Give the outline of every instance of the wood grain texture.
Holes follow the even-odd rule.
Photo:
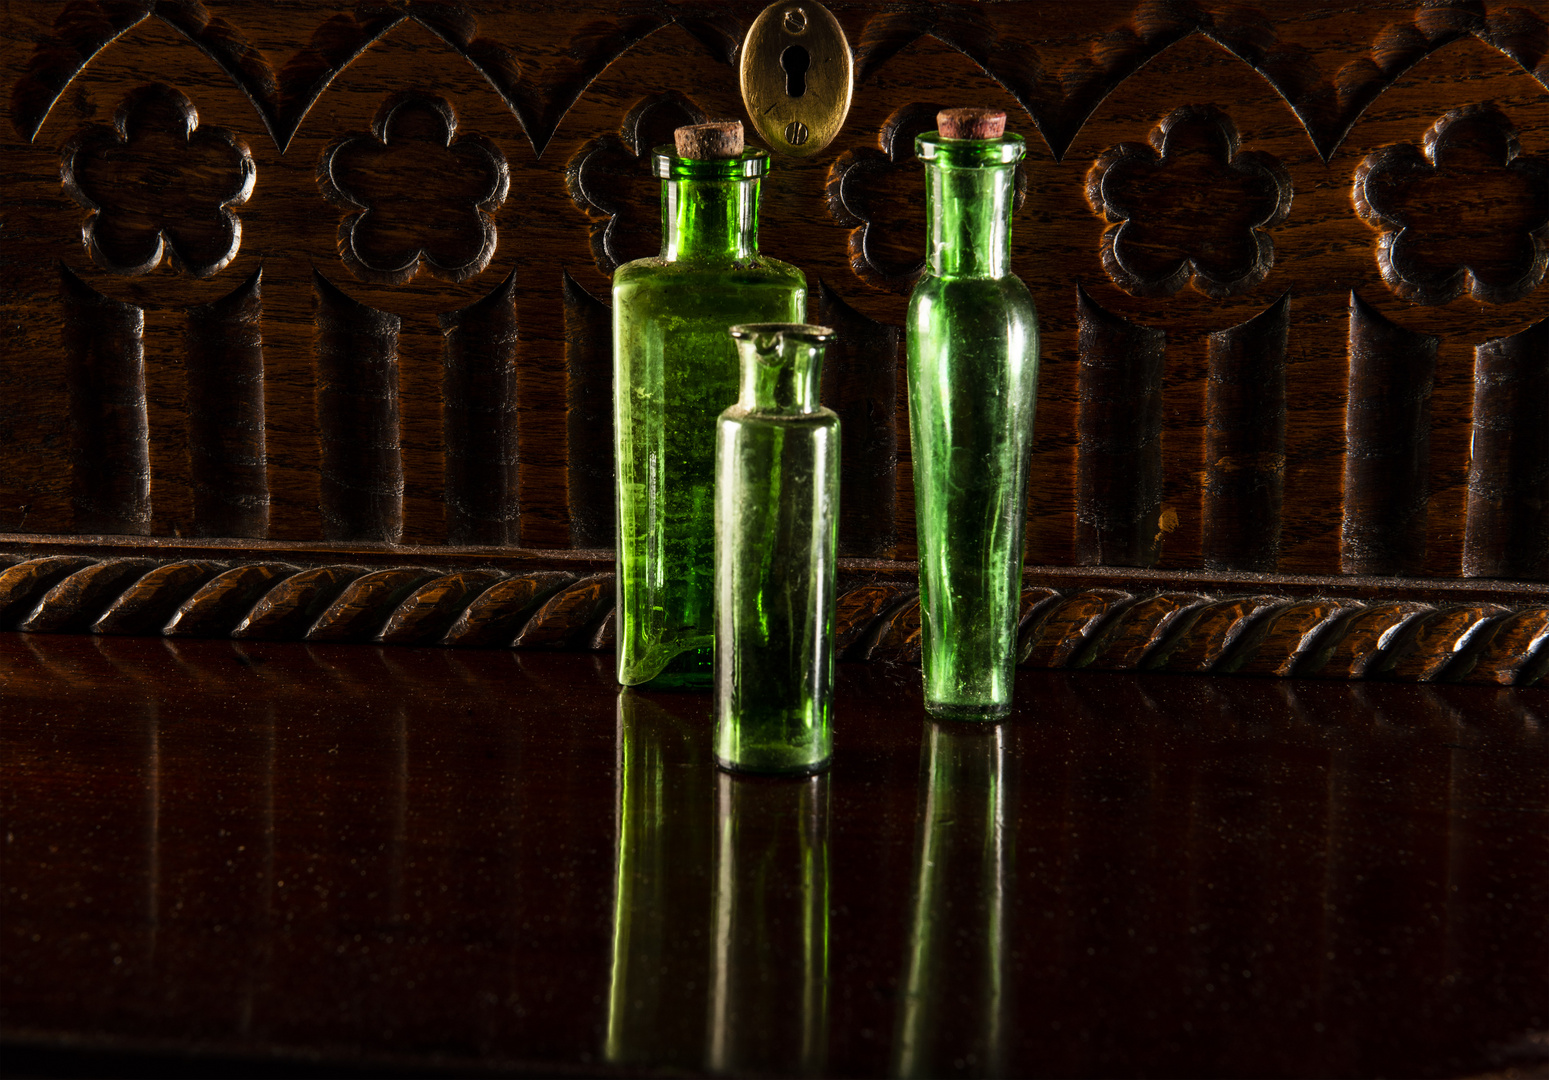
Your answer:
[[[143,343],[144,315],[140,308],[108,299],[86,285],[66,267],[60,268],[70,428],[70,470],[74,528],[83,533],[150,533],[151,491]]]
[[[442,316],[440,322],[445,338],[443,395],[444,415],[446,534],[451,544],[511,544],[517,542],[520,526],[517,367],[519,336],[514,300],[515,279],[513,274],[477,303]]]
[[[1410,331],[1394,324],[1352,292],[1349,315],[1349,376],[1346,415],[1344,514],[1341,535],[1341,566],[1347,573],[1413,573],[1424,565],[1428,500],[1431,403],[1439,338]]]
[[[477,134],[459,136],[456,111],[443,97],[404,90],[388,97],[372,120],[370,134],[349,135],[329,146],[318,166],[318,184],[324,198],[351,211],[339,222],[338,243],[339,257],[359,280],[385,284],[405,284],[423,268],[440,279],[458,283],[479,275],[492,259],[499,238],[490,214],[504,202],[509,189],[509,170],[505,157],[493,143]]]
[[[819,324],[833,328],[837,334],[825,352],[821,394],[822,403],[836,412],[841,422],[839,552],[845,556],[884,557],[895,547],[896,482],[898,462],[897,428],[892,421],[900,408],[898,375],[903,365],[903,328],[876,323],[853,308],[837,293],[820,281],[816,289]]]
[[[1030,564],[1105,567],[1104,587],[1129,592],[1126,565],[1176,573],[1273,564],[1277,576],[1350,574],[1348,595],[1365,595],[1372,573],[1439,582],[1475,575],[1543,582],[1540,452],[1515,396],[1483,390],[1475,369],[1541,353],[1549,80],[1543,5],[1514,2],[1337,4],[953,3],[903,8],[869,1],[835,7],[857,62],[853,109],[837,140],[811,159],[778,159],[763,186],[761,247],[807,271],[814,319],[843,310],[853,338],[836,345],[828,400],[845,414],[845,552],[907,563],[914,555],[913,497],[901,368],[887,364],[923,254],[923,183],[912,145],[942,106],[985,105],[1029,138],[1012,237],[1012,265],[1040,306],[1044,343],[1026,533]],[[306,546],[338,539],[598,551],[612,543],[609,276],[618,262],[657,250],[658,186],[646,159],[680,121],[743,116],[733,61],[760,4],[523,5],[142,3],[49,0],[5,5],[3,164],[8,268],[0,278],[0,531],[147,536],[145,549],[188,534],[249,540],[249,560],[303,568]],[[1286,298],[1280,509],[1270,515],[1274,448],[1257,446],[1253,480],[1225,468],[1220,343]],[[1138,401],[1119,409],[1092,398],[1090,381],[1113,349],[1094,312],[1144,338]],[[1246,482],[1262,505],[1239,516],[1228,479]],[[1370,334],[1381,324],[1404,349],[1383,354]]]
[[[1240,150],[1241,138],[1229,114],[1214,106],[1185,106],[1169,114],[1149,134],[1148,143],[1121,143],[1104,151],[1088,171],[1086,193],[1090,208],[1110,223],[1103,233],[1101,255],[1104,268],[1112,280],[1132,296],[1172,296],[1189,283],[1207,296],[1222,297],[1242,292],[1266,278],[1274,263],[1274,244],[1265,230],[1284,220],[1291,210],[1292,190],[1289,174],[1273,155]]]
[[[616,524],[612,322],[611,306],[593,297],[566,272],[563,276],[562,292],[565,320],[565,355],[567,374],[567,496],[570,509],[570,542],[577,548],[613,547]]]
[[[317,320],[317,410],[321,455],[320,505],[324,539],[397,541],[403,533],[403,473],[399,428],[398,343],[400,318],[352,300],[319,273],[315,277]]]
[[[1082,564],[1155,565],[1162,535],[1162,384],[1167,342],[1163,331],[1138,325],[1106,312],[1080,289],[1081,355],[1077,493],[1078,557]]]
[[[1549,422],[1549,318],[1518,334],[1485,342],[1476,348],[1473,420],[1463,571],[1470,576],[1549,579]]]
[[[224,298],[188,309],[185,338],[189,427],[189,451],[195,535],[264,538],[268,531],[270,503],[267,479],[261,281],[261,268]]]
[[[1406,142],[1382,148],[1361,162],[1352,195],[1358,213],[1382,233],[1376,253],[1384,281],[1396,295],[1424,304],[1442,304],[1467,292],[1476,299],[1499,304],[1528,295],[1543,281],[1549,258],[1549,158],[1522,154],[1517,132],[1507,116],[1491,104],[1470,104],[1444,114],[1425,133],[1420,146]]]
[[[1208,342],[1208,378],[1205,486],[1203,499],[1204,563],[1207,568],[1272,572],[1278,563],[1285,466],[1286,397],[1285,369],[1291,304],[1289,294],[1261,314],[1240,325],[1211,335]]]

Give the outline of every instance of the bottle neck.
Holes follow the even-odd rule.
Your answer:
[[[731,328],[741,358],[741,379],[738,404],[747,411],[766,414],[800,415],[814,413],[821,408],[819,397],[824,349],[834,334],[830,329],[804,324],[747,324]]]
[[[916,148],[925,164],[927,187],[927,270],[932,276],[952,278],[1000,278],[1010,275],[1011,219],[1015,195],[1016,168],[1025,148],[1017,135],[998,140],[945,140],[929,132],[918,139]]]
[[[730,259],[749,259],[758,253],[757,224],[759,181],[755,179],[723,180],[697,180],[668,180],[662,185],[663,256],[668,262],[688,258],[720,257]]]

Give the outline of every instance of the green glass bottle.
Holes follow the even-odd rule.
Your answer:
[[[739,398],[718,418],[716,447],[715,560],[715,744],[718,763],[731,770],[769,773],[811,773],[826,767],[831,755],[831,692],[834,662],[836,549],[838,512],[839,418],[818,403],[823,352],[834,333],[825,327],[787,322],[733,326],[730,333],[741,353],[742,376]]]
[[[1025,494],[1038,373],[1038,324],[1035,304],[1022,282],[1010,273],[1010,228],[1016,168],[1026,149],[1020,136],[1004,134],[1004,114],[981,109],[953,109],[938,114],[939,131],[920,135],[915,144],[927,178],[927,269],[910,300],[907,321],[907,363],[917,524],[925,702],[931,715],[953,719],[995,719],[1011,711],[1024,536]]]
[[[757,237],[758,184],[770,165],[766,151],[743,148],[740,122],[681,127],[675,148],[659,147],[652,161],[662,180],[663,250],[659,256],[627,263],[614,272],[613,311],[618,532],[617,539],[617,674],[622,684],[709,685],[712,672],[713,608],[713,478],[716,417],[737,397],[737,357],[727,327],[745,322],[800,320],[805,312],[805,278],[797,268],[758,254]]]

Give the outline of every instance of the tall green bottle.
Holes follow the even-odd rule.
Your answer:
[[[1005,114],[985,109],[951,109],[938,114],[938,131],[919,135],[915,150],[925,166],[927,189],[927,271],[910,299],[907,326],[907,362],[918,540],[923,671],[927,712],[948,719],[994,719],[1010,713],[1022,565],[1026,486],[1038,373],[1038,323],[1035,305],[1024,284],[1010,273],[1010,240],[1016,166],[1026,151],[1021,137],[1004,133]]]
[[[738,396],[738,358],[727,327],[741,322],[799,322],[805,314],[806,282],[798,268],[759,254],[757,239],[758,184],[770,166],[766,151],[744,147],[739,121],[679,128],[674,148],[658,147],[652,161],[662,181],[663,250],[659,256],[627,263],[614,272],[613,305],[617,495],[617,673],[622,684],[710,685],[713,661],[713,488],[716,419]]]

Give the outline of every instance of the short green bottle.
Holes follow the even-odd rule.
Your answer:
[[[831,756],[831,698],[834,659],[840,426],[838,416],[818,403],[823,352],[834,333],[826,327],[788,323],[735,325],[729,332],[741,353],[742,377],[738,401],[722,413],[717,424],[715,530],[715,744],[718,763],[731,770],[764,773],[812,773],[827,767]]]
[[[737,322],[797,321],[805,315],[806,281],[798,268],[759,254],[757,240],[758,184],[770,166],[767,152],[743,146],[741,123],[729,122],[679,128],[675,147],[658,147],[652,161],[662,181],[663,249],[659,256],[627,263],[615,271],[613,319],[617,493],[617,677],[622,684],[710,685],[713,660],[713,489],[716,417],[737,398],[738,356],[726,329]]]
[[[1010,243],[1016,167],[1026,151],[1021,137],[1004,133],[1005,113],[984,109],[950,109],[938,114],[938,130],[918,136],[915,150],[925,166],[927,189],[927,271],[911,296],[907,319],[907,372],[916,503],[925,702],[929,714],[946,719],[993,720],[1011,711],[1024,538],[1025,496],[1037,384],[1039,338],[1036,308],[1027,288],[1010,271]]]

